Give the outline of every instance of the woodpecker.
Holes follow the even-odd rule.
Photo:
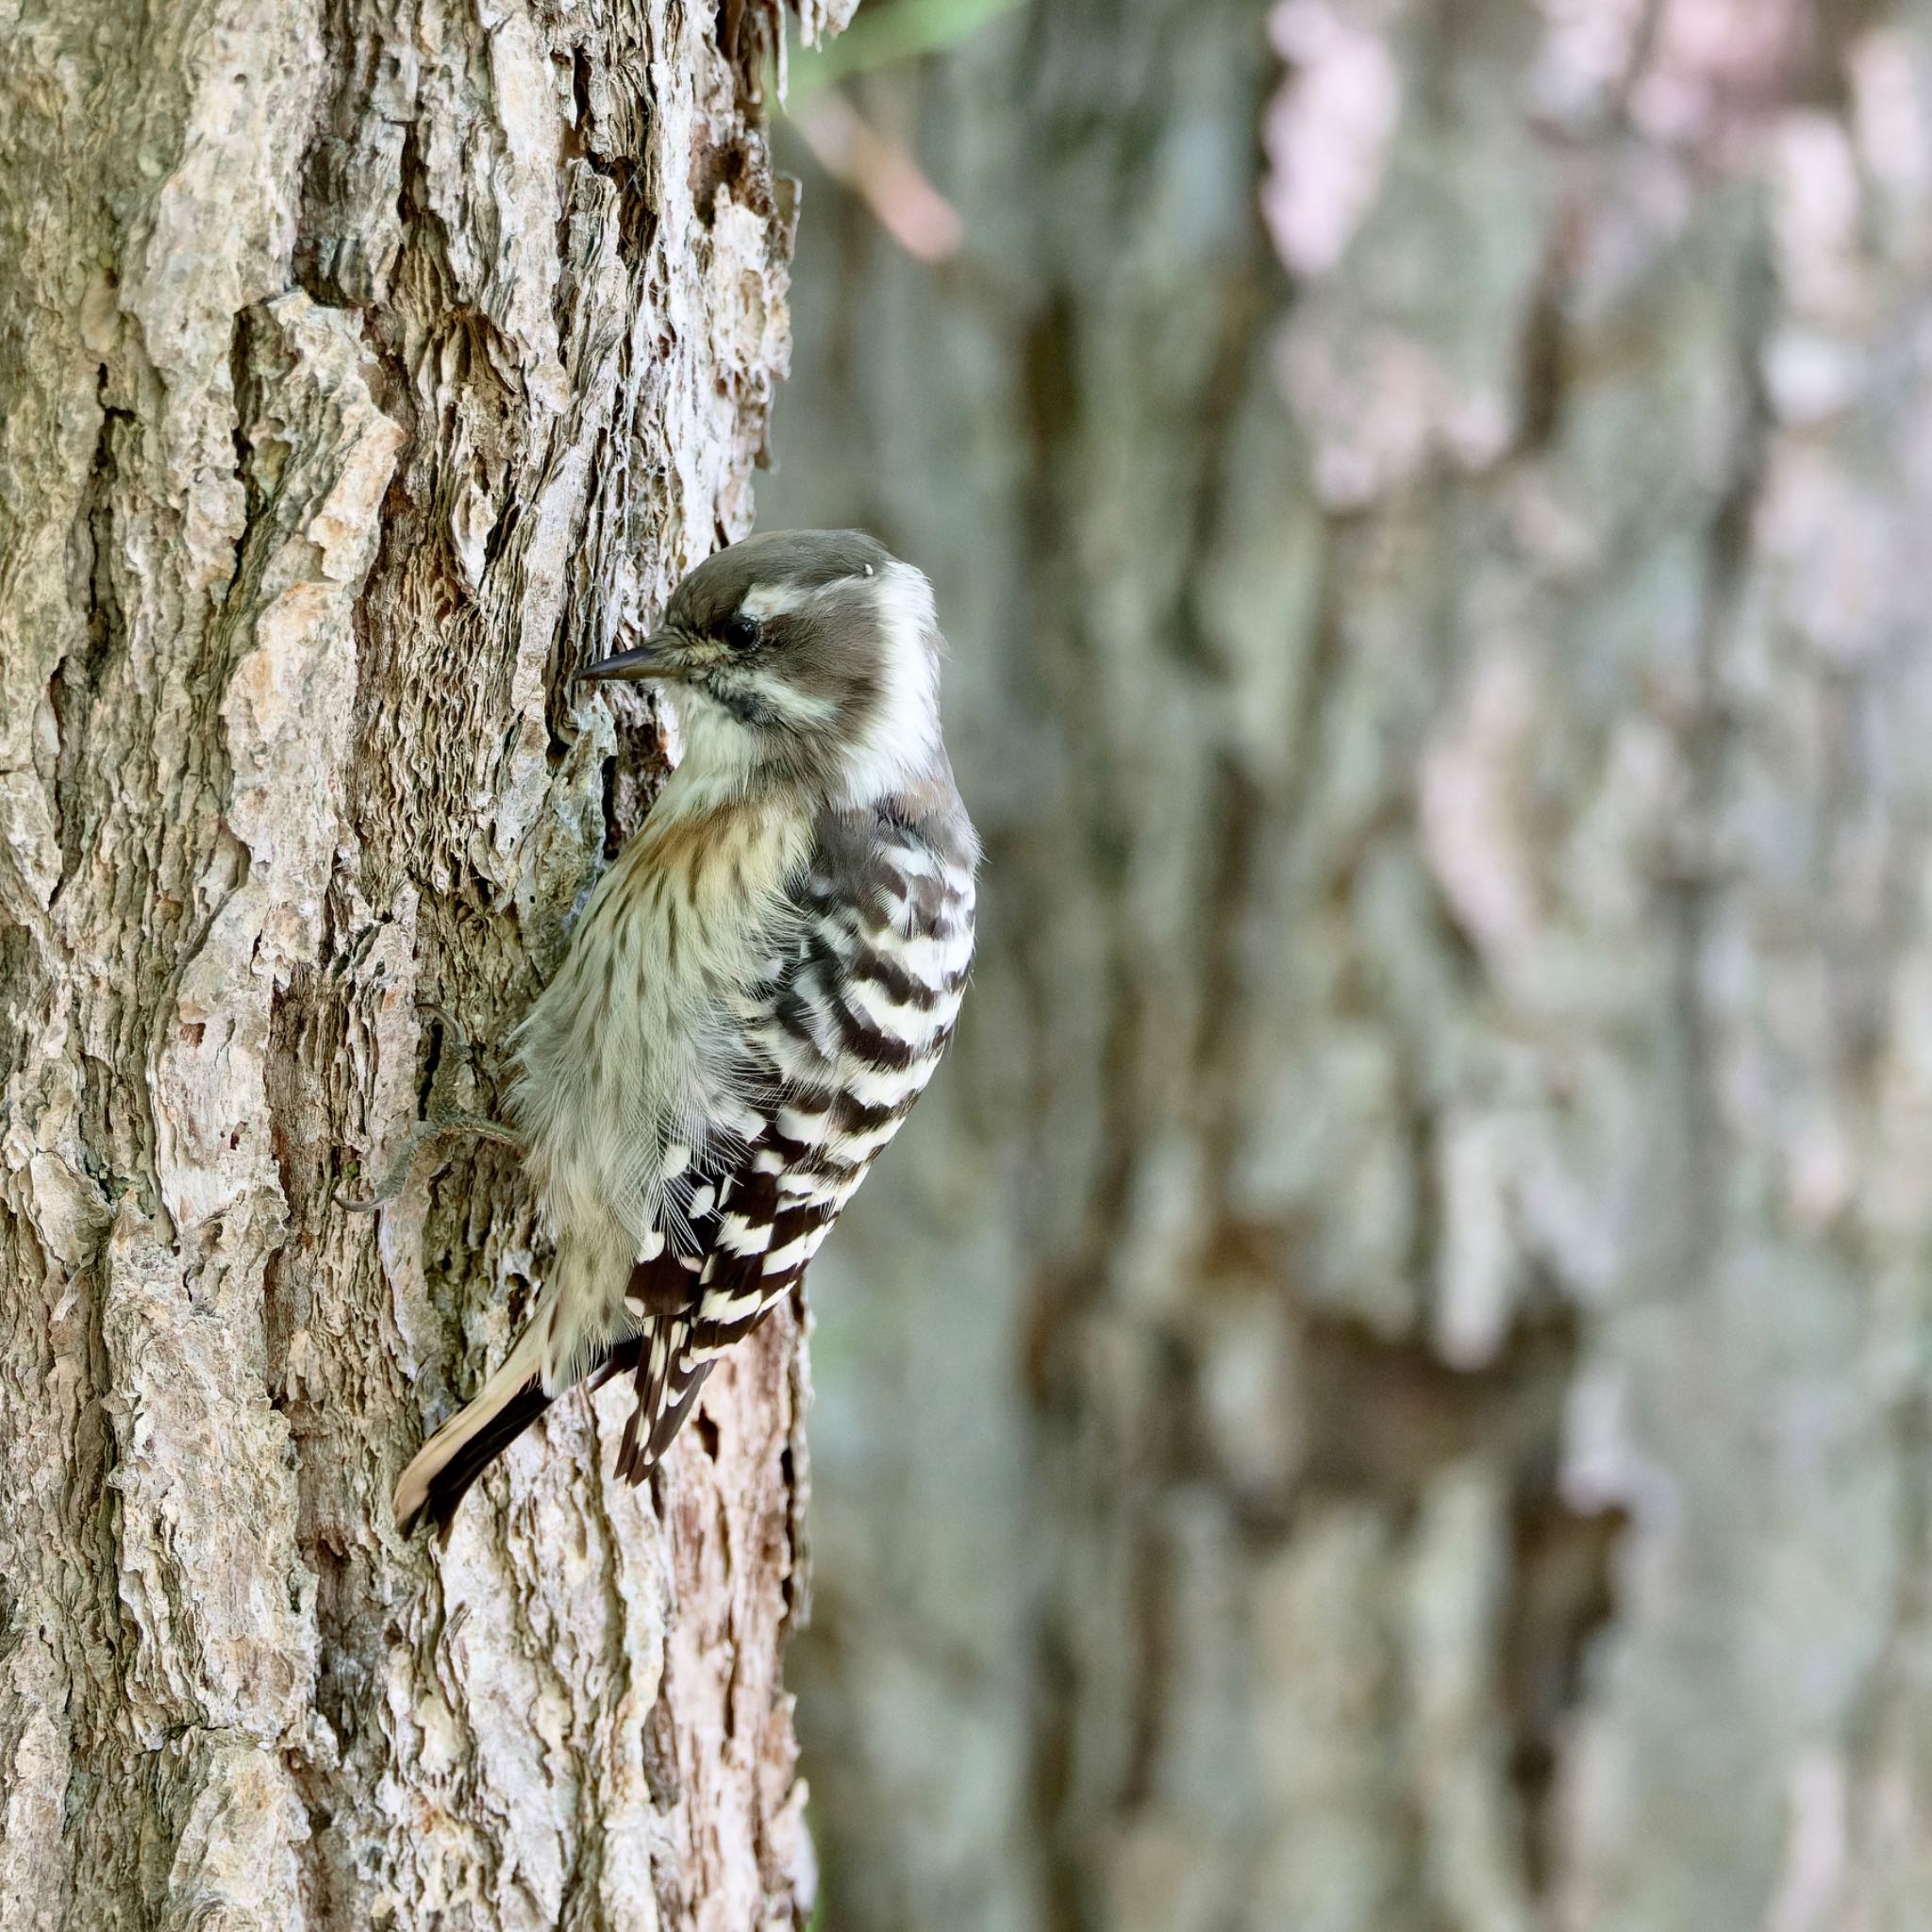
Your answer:
[[[928,1082],[953,1030],[972,958],[978,842],[958,792],[940,730],[939,671],[942,643],[926,578],[860,531],[764,533],[718,552],[680,583],[655,635],[579,674],[585,680],[642,679],[660,684],[678,716],[683,755],[644,821],[589,897],[560,968],[515,1033],[508,1108],[556,1257],[526,1325],[476,1397],[434,1434],[402,1474],[393,1503],[399,1526],[430,1520],[445,1538],[460,1497],[493,1458],[572,1385],[626,1375],[635,1392],[616,1466],[634,1484],[665,1454],[716,1358],[792,1292],[839,1214]]]

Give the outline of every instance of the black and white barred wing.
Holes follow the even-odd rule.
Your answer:
[[[751,998],[745,1035],[758,1062],[738,1115],[720,1121],[705,1150],[674,1150],[677,1226],[658,1232],[634,1270],[625,1299],[642,1332],[611,1361],[612,1372],[633,1366],[638,1399],[620,1451],[618,1473],[638,1481],[664,1452],[687,1415],[712,1363],[796,1288],[833,1223],[925,1087],[952,1032],[972,958],[974,857],[941,825],[883,810],[826,815],[820,823],[810,867],[797,896],[798,935]]]

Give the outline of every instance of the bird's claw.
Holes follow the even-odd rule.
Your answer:
[[[451,1113],[420,1121],[411,1130],[371,1195],[353,1199],[332,1189],[333,1204],[349,1212],[375,1212],[392,1203],[405,1188],[422,1153],[436,1141],[462,1134],[524,1151],[524,1140],[512,1129],[484,1115]]]
[[[373,1213],[390,1205],[401,1194],[424,1151],[439,1141],[464,1134],[523,1150],[523,1141],[512,1130],[491,1117],[457,1107],[437,1107],[432,1099],[430,1110],[410,1130],[372,1193],[359,1198],[344,1195],[338,1185],[330,1190],[331,1201],[348,1212]],[[478,1051],[465,1026],[449,1008],[437,1002],[423,1000],[417,1002],[418,1014],[436,1022],[441,1029],[445,1051],[465,1063],[469,1071],[462,1084],[474,1090]],[[434,1084],[442,1086],[442,1076],[439,1074]]]

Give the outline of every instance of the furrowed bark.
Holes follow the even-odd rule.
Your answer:
[[[766,156],[759,74],[777,19],[745,8],[209,0],[170,8],[30,8],[6,27],[0,83],[0,1916],[12,1927],[752,1928],[799,1924],[812,1879],[780,1660],[796,1545],[796,1324],[781,1320],[711,1378],[704,1417],[648,1491],[608,1483],[620,1395],[566,1401],[470,1498],[446,1557],[395,1535],[387,1498],[401,1462],[501,1353],[545,1267],[527,1200],[504,1150],[451,1145],[379,1223],[341,1212],[423,1109],[495,1104],[501,1042],[551,967],[602,853],[635,824],[664,758],[648,712],[571,694],[568,675],[751,514],[749,475],[786,350],[791,204]]]
[[[947,1074],[818,1270],[817,1536],[825,1581],[796,1670],[838,1932],[1868,1932],[1921,1923],[1928,1895],[1926,1293],[1932,1192],[1927,357],[1932,237],[1932,22],[1914,5],[1130,4],[1036,6],[924,71],[858,91],[874,126],[908,138],[963,220],[963,253],[937,272],[904,259],[856,206],[807,240],[798,295],[806,353],[768,513],[862,519],[933,573],[951,643],[949,737],[990,856],[976,983]]]

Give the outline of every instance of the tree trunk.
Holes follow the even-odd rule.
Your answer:
[[[855,206],[801,262],[801,369],[768,513],[861,518],[934,573],[953,649],[951,738],[990,851],[979,970],[945,1089],[855,1208],[819,1272],[818,1624],[794,1659],[837,1932],[1871,1932],[1925,1924],[1932,1886],[1932,1465],[1925,1457],[1932,1177],[1932,15],[1907,0],[1589,4],[1041,4],[944,61],[863,88],[862,111],[917,148],[964,218],[965,253],[937,273],[901,258]]]
[[[712,1378],[703,1420],[645,1493],[608,1481],[621,1393],[564,1404],[467,1503],[446,1556],[395,1534],[388,1498],[401,1462],[499,1356],[545,1266],[527,1199],[502,1150],[456,1145],[376,1224],[331,1205],[336,1183],[358,1192],[424,1108],[493,1106],[503,1041],[558,955],[574,905],[664,766],[652,715],[572,692],[568,675],[751,513],[748,476],[786,352],[790,205],[767,163],[758,80],[774,17],[674,6],[181,0],[181,5],[14,9],[0,90],[0,1247],[7,1296],[0,1338],[1,1917],[10,1928],[766,1928],[799,1923],[813,1883],[780,1661],[798,1544],[796,1325],[780,1320]]]

